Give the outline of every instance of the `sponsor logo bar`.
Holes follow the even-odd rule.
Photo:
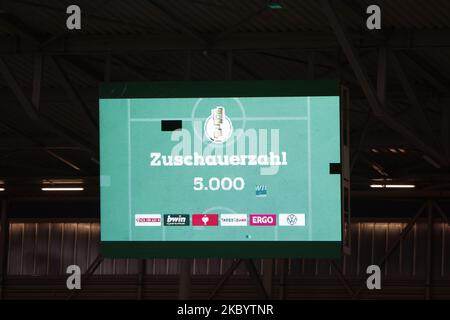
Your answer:
[[[282,226],[305,226],[305,214],[301,213],[282,213],[284,214],[279,214],[279,225]]]
[[[161,215],[159,214],[136,214],[135,217],[135,226],[161,226]]]
[[[195,226],[218,226],[218,214],[193,214],[192,217],[192,225]]]
[[[275,226],[276,224],[276,215],[274,214],[250,214],[250,225],[253,226]]]
[[[246,214],[221,214],[220,217],[220,225],[223,226],[247,226],[248,224],[248,218]]]
[[[189,226],[190,222],[190,216],[187,214],[165,214],[164,217],[164,226]]]

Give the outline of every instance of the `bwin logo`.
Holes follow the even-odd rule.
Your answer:
[[[255,189],[256,189],[256,197],[266,197],[267,195],[267,186],[263,185],[257,185]]]
[[[166,214],[168,215],[164,215],[164,225],[167,226],[184,226],[189,225],[189,215],[180,214],[176,215]]]
[[[168,216],[167,221],[169,223],[184,223],[186,222],[186,218],[184,217],[179,217],[181,216],[175,217]]]

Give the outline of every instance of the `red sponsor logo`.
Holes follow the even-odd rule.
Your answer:
[[[276,215],[274,214],[250,214],[250,225],[253,226],[275,226],[276,224]]]
[[[195,226],[218,226],[218,214],[193,214],[192,217],[192,225]]]
[[[161,226],[161,215],[159,214],[136,214],[135,217],[135,226],[143,227],[148,226]]]

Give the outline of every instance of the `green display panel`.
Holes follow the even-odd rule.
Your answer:
[[[340,254],[341,234],[340,117],[338,86],[336,82],[318,81],[262,81],[258,82],[175,82],[106,84],[102,86],[100,104],[101,220],[102,255],[112,257],[260,257],[335,257]]]

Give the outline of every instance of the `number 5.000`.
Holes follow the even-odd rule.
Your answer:
[[[244,189],[245,183],[243,177],[237,177],[233,179],[226,177],[222,178],[212,177],[204,183],[204,179],[201,177],[194,177],[194,184],[193,189],[196,191],[209,190],[214,191],[221,190],[228,191],[233,189],[239,191]]]

